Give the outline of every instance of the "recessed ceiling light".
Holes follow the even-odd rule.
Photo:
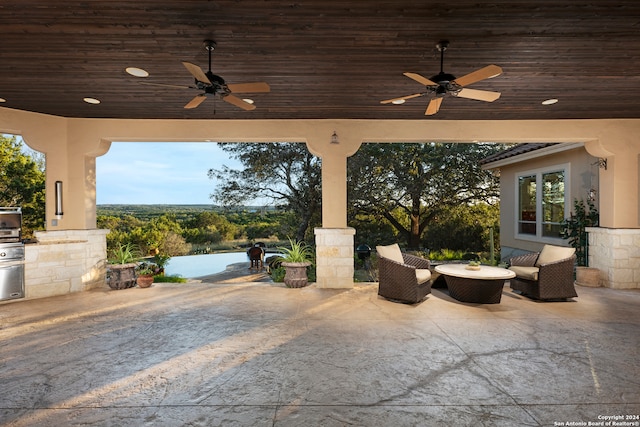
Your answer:
[[[243,98],[245,99],[241,99],[245,102],[249,104],[254,104],[254,101],[253,100],[248,98]]]
[[[134,67],[129,67],[124,70],[129,74],[138,77],[148,77],[149,73],[145,70],[140,68]]]
[[[87,97],[83,98],[83,99],[86,103],[93,104],[100,104],[101,101],[95,98]]]
[[[399,105],[403,104],[407,101],[404,99],[398,99],[393,101],[392,100],[392,104]]]
[[[0,103],[2,103],[6,102],[6,99],[2,98],[0,98]]]
[[[556,103],[560,100],[554,98],[550,98],[552,99],[549,99],[542,101],[542,105],[551,105]]]

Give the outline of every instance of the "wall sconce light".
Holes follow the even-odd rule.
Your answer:
[[[337,133],[334,131],[331,137],[331,143],[334,144],[339,144],[339,141]]]
[[[599,168],[607,170],[607,159],[605,158],[598,158],[597,165],[598,163]]]
[[[62,188],[62,181],[56,181],[55,184],[55,213],[56,217],[60,218],[63,214]]]

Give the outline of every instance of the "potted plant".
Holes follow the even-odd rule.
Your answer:
[[[136,281],[137,285],[141,288],[147,288],[151,286],[154,280],[154,275],[158,273],[159,269],[157,265],[152,263],[146,262],[142,262],[135,267],[136,276],[137,274]]]
[[[566,219],[562,222],[561,237],[569,240],[570,245],[576,249],[576,284],[591,287],[599,287],[600,272],[598,268],[588,267],[588,234],[585,228],[598,226],[599,218],[598,212],[591,200],[587,200],[587,207],[582,200],[575,199],[574,204],[574,212],[572,212],[570,218]]]
[[[157,265],[158,269],[158,273],[155,275],[164,275],[165,268],[169,261],[171,257],[168,255],[163,254],[159,253],[157,253],[153,256],[153,260],[156,265]]]
[[[131,243],[123,244],[119,243],[116,248],[112,251],[107,268],[107,282],[110,288],[115,289],[124,289],[133,287],[136,283],[136,278],[135,269],[138,265],[135,263],[136,255]]]
[[[308,285],[307,268],[311,265],[312,253],[312,249],[303,242],[299,242],[289,239],[290,244],[290,248],[283,247],[277,248],[284,255],[280,256],[281,264],[285,269],[285,274],[284,281],[285,285],[291,288],[300,288]]]

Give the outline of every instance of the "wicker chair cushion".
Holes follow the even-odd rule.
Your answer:
[[[386,246],[376,246],[376,250],[378,255],[396,262],[403,264],[404,260],[400,249],[398,244],[393,244]]]
[[[417,269],[415,270],[416,274],[416,278],[419,285],[430,280],[431,278],[431,273],[429,269]]]
[[[575,252],[575,248],[563,247],[556,246],[552,245],[545,245],[539,255],[535,265],[538,266],[546,264],[553,262],[560,261],[571,257]]]
[[[517,277],[528,280],[537,281],[538,279],[539,267],[516,266],[512,266],[508,268],[515,273]]]

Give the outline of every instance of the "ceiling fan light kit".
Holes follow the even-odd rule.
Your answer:
[[[427,95],[432,96],[424,115],[433,115],[438,112],[445,96],[450,95],[450,96],[477,100],[488,102],[492,102],[498,99],[501,94],[497,92],[466,88],[466,86],[480,81],[498,76],[502,73],[501,67],[494,65],[490,65],[458,78],[451,74],[444,72],[444,53],[447,49],[449,45],[449,41],[443,40],[436,44],[436,48],[440,51],[441,55],[440,65],[440,73],[428,79],[417,73],[408,72],[402,73],[407,77],[425,86],[425,90],[421,92],[413,94],[381,101],[381,104],[402,104],[406,100]]]

